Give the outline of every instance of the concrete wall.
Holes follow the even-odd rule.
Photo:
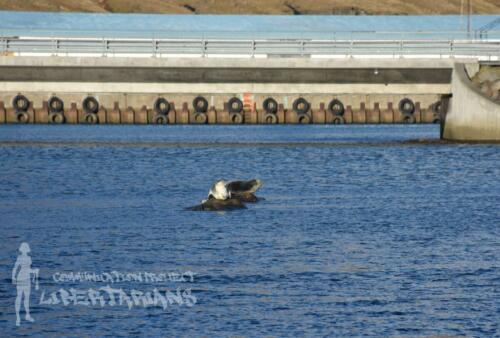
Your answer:
[[[12,98],[19,93],[26,95],[38,108],[53,95],[59,96],[68,105],[73,101],[80,107],[82,100],[89,95],[95,96],[106,107],[111,107],[116,101],[123,107],[141,108],[144,104],[150,109],[158,96],[163,96],[180,107],[185,101],[190,105],[196,95],[205,95],[211,105],[219,109],[232,97],[250,97],[260,108],[265,98],[272,96],[288,110],[297,97],[302,96],[309,100],[315,109],[322,103],[328,104],[334,97],[356,109],[363,101],[368,108],[379,102],[382,109],[391,102],[396,106],[403,97],[409,97],[424,108],[437,101],[440,95],[450,92],[451,73],[453,64],[449,59],[438,60],[336,59],[287,58],[283,59],[184,58],[174,59],[139,58],[73,57],[22,57],[2,56],[0,60],[0,100],[4,101],[6,109],[12,107]]]
[[[500,141],[500,104],[496,103],[480,92],[480,90],[472,84],[467,75],[464,64],[457,63],[454,68],[452,79],[452,91],[453,95],[446,116],[444,124],[442,138],[449,140],[478,141]]]
[[[28,93],[92,93],[96,95],[100,93],[109,93],[120,94],[124,93],[135,94],[186,94],[190,95],[203,94],[225,95],[230,96],[240,93],[285,94],[295,95],[316,94],[346,94],[365,95],[369,94],[398,95],[443,94],[450,93],[451,87],[449,83],[443,84],[362,84],[338,84],[334,83],[326,84],[281,83],[277,84],[253,83],[182,83],[158,83],[110,82],[106,83],[100,82],[45,82],[23,81],[5,81],[0,83],[0,93],[15,93],[19,92]]]
[[[131,68],[185,68],[189,69],[196,68],[259,68],[263,69],[284,68],[318,68],[322,69],[365,68],[407,69],[412,68],[447,69],[452,69],[455,62],[460,62],[460,59],[426,59],[422,58],[416,59],[345,59],[297,58],[192,58],[163,58],[143,57],[139,58],[125,57],[73,57],[21,56],[0,56],[0,66],[15,67],[24,67],[28,66],[41,67],[80,67]]]
[[[445,84],[451,82],[451,69],[417,68],[378,68],[376,72],[370,68],[340,68],[336,69],[310,68],[274,68],[270,69],[241,67],[237,68],[176,68],[130,67],[119,69],[112,67],[78,67],[12,66],[0,66],[0,82],[32,81],[37,82],[94,82],[107,83],[111,82],[158,83],[206,83],[210,84],[223,83],[266,83],[279,84],[283,83],[322,84],[356,84],[360,83],[369,84],[420,84],[424,83]]]
[[[204,96],[217,111],[224,110],[224,103],[234,96],[244,101],[247,110],[254,106],[260,111],[265,98],[272,97],[287,110],[291,110],[293,102],[300,96],[310,101],[312,110],[318,110],[322,103],[327,106],[332,99],[340,99],[344,105],[364,116],[365,107],[369,118],[360,118],[359,120],[378,122],[378,110],[396,111],[387,115],[386,123],[401,123],[401,117],[398,110],[399,100],[409,98],[420,105],[422,113],[416,114],[416,122],[432,123],[435,119],[429,107],[451,91],[450,85],[453,62],[448,59],[413,60],[405,59],[317,59],[305,58],[259,59],[212,58],[181,59],[81,57],[26,57],[2,56],[0,60],[0,99],[7,110],[12,110],[12,99],[20,93],[26,96],[33,104],[32,108],[37,109],[43,108],[43,102],[56,95],[63,100],[67,110],[73,102],[80,111],[83,98],[90,95],[96,97],[101,106],[110,111],[117,103],[121,109],[132,108],[137,112],[144,106],[151,111],[157,97],[165,97],[179,111],[185,102],[192,110],[192,100],[199,95]],[[5,121],[12,121],[12,114]]]

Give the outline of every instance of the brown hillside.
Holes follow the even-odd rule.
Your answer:
[[[0,0],[0,6],[1,10],[87,12],[156,13],[171,13],[224,14],[460,14],[462,3],[466,3],[466,0],[443,0],[439,1],[433,0],[342,0],[13,0]],[[473,4],[473,12],[477,14],[500,14],[500,0],[472,0]]]

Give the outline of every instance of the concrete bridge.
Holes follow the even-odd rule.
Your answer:
[[[456,95],[450,106],[453,113],[449,115],[443,137],[450,139],[497,139],[499,122],[488,123],[487,133],[476,135],[482,128],[469,132],[470,126],[487,123],[478,110],[483,106],[471,97],[478,96],[477,89],[469,92],[456,84],[465,82],[461,64],[480,65],[477,61],[466,59],[375,59],[261,58],[161,58],[26,56],[2,56],[0,60],[0,123],[172,123],[253,123],[438,123],[442,121],[449,96]],[[94,98],[99,107],[94,118],[89,118],[84,102],[87,97]],[[159,98],[165,99],[170,106],[164,118],[157,118],[160,113],[155,105]],[[498,103],[488,100],[488,121],[500,115]],[[24,97],[29,103],[24,112],[16,106],[15,98]],[[192,102],[200,97],[206,100],[206,108],[199,110]],[[277,106],[270,111],[263,105],[271,97]],[[53,98],[60,100],[63,108],[55,114]],[[297,99],[304,99],[308,109],[297,109]],[[229,106],[229,102],[236,103],[235,109]]]
[[[235,37],[227,38],[228,31],[216,33],[202,30],[221,23],[213,17],[203,17],[194,37],[185,37],[187,31],[175,30],[176,26],[190,25],[190,17],[152,17],[160,25],[166,24],[172,31],[154,31],[152,37],[143,32],[138,35],[131,31],[115,30],[123,35],[99,37],[97,31],[55,31],[34,30],[23,27],[4,31],[0,44],[3,54],[0,58],[0,123],[162,123],[240,124],[248,123],[441,123],[449,105],[451,113],[443,126],[443,137],[452,139],[477,138],[477,131],[471,134],[450,132],[457,125],[467,130],[471,120],[489,121],[496,115],[498,104],[493,100],[488,104],[489,116],[484,120],[475,106],[465,112],[457,112],[458,107],[467,103],[469,93],[457,84],[462,72],[456,64],[488,62],[497,65],[500,55],[500,32],[491,31],[478,37],[471,33],[439,31],[427,32],[326,32],[310,31],[290,32],[286,26],[297,20],[306,25],[311,20],[330,20],[332,17],[292,18],[276,17],[274,23],[267,17],[249,18],[254,24],[280,26],[279,21],[286,25],[279,32],[271,33],[262,26],[250,34],[235,27]],[[418,26],[420,22],[439,26],[451,18],[418,17],[402,18],[387,17],[392,24]],[[118,16],[105,16],[120,26],[143,25],[142,16]],[[39,14],[41,22],[73,22],[70,15],[59,15],[58,21],[46,14]],[[348,22],[357,22],[362,25],[374,19],[350,18]],[[497,128],[487,134],[489,140],[500,138]],[[483,25],[494,21],[489,17],[474,17]],[[7,13],[0,13],[5,22],[12,18]],[[34,14],[24,13],[19,18],[31,18]],[[89,15],[89,19],[104,18],[97,15]],[[457,117],[468,113],[467,120]],[[223,19],[241,20],[240,16]],[[337,18],[331,24],[345,20]]]
[[[230,58],[121,58],[0,56],[0,102],[6,110],[4,121],[10,123],[18,122],[13,99],[21,94],[31,102],[32,117],[27,121],[31,123],[45,123],[50,121],[37,116],[49,115],[48,101],[53,97],[59,98],[68,110],[74,105],[78,115],[84,116],[82,104],[86,97],[94,97],[107,116],[99,119],[99,123],[152,123],[151,116],[156,115],[154,107],[157,98],[165,98],[173,107],[168,123],[194,123],[195,107],[191,104],[196,97],[203,97],[208,103],[208,109],[221,118],[206,118],[207,123],[232,123],[227,119],[228,113],[234,112],[243,114],[243,119],[237,119],[237,123],[263,123],[261,116],[266,112],[262,104],[270,97],[277,103],[280,112],[273,121],[277,123],[296,123],[298,120],[294,102],[301,97],[309,104],[309,110],[302,112],[310,117],[303,122],[312,123],[325,123],[335,117],[328,115],[328,105],[335,99],[343,105],[342,123],[404,123],[404,115],[399,104],[404,98],[410,100],[410,123],[436,123],[436,113],[432,106],[451,91],[451,76],[455,60],[443,59],[350,59],[276,58],[265,59],[255,58],[246,59]],[[235,111],[226,104],[234,98],[243,104],[240,110]],[[126,111],[133,111],[134,118],[111,118],[107,115],[123,115]],[[147,111],[148,120],[139,120],[134,116],[141,110]],[[69,124],[83,121],[79,117],[66,119]],[[183,110],[187,117],[178,118]],[[36,109],[42,111],[35,116]],[[112,114],[113,109],[121,112]]]

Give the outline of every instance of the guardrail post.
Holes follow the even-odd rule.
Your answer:
[[[252,40],[252,57],[255,57],[256,45],[255,40]]]
[[[104,57],[107,56],[108,42],[103,36],[103,52],[102,56]]]
[[[201,55],[202,57],[206,57],[207,53],[207,42],[204,38],[201,42]]]
[[[56,55],[57,45],[57,39],[53,39],[52,42],[52,56],[55,56]]]
[[[152,57],[156,57],[157,55],[157,43],[156,39],[153,39],[152,42],[153,52]]]

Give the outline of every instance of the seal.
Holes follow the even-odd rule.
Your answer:
[[[228,183],[227,185],[227,189],[232,193],[255,193],[259,188],[263,186],[262,180],[258,179],[252,179],[254,180],[244,181],[233,181]]]
[[[263,185],[262,180],[257,179],[246,181],[233,181],[228,183],[224,180],[220,180],[214,183],[214,184],[209,191],[207,199],[202,201],[201,204],[184,209],[190,211],[227,211],[239,209],[246,209],[244,202],[250,203],[254,203],[260,200],[254,193]]]
[[[231,198],[231,192],[226,181],[222,180],[219,180],[213,185],[209,191],[208,198],[209,201],[212,197],[213,198],[217,200],[225,200]]]
[[[247,181],[233,181],[227,184],[227,188],[233,198],[236,198],[248,203],[254,203],[262,199],[257,197],[254,193],[263,185],[262,181],[258,179],[255,179]]]

